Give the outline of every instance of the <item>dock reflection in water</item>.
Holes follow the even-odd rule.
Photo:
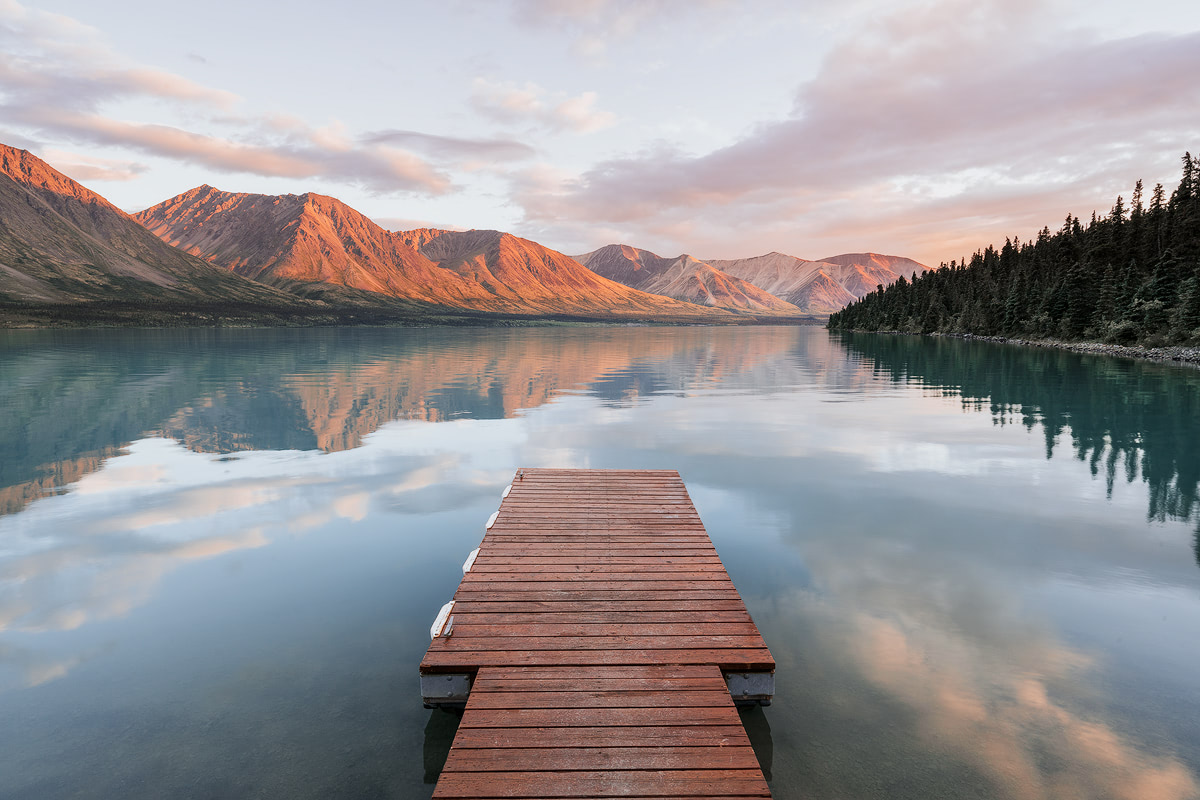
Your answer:
[[[442,730],[417,697],[415,677],[432,616],[461,580],[461,570],[515,465],[679,469],[728,570],[780,665],[775,703],[744,723],[776,797],[1194,797],[1200,765],[1200,701],[1193,690],[1200,651],[1200,575],[1194,557],[1200,446],[1200,371],[1018,348],[906,337],[832,337],[820,329],[585,328],[528,330],[396,330],[13,332],[0,335],[0,719],[0,796],[22,798],[183,795],[291,797],[429,796]]]

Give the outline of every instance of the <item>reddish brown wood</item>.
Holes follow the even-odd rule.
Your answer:
[[[437,798],[577,798],[628,797],[634,794],[650,797],[679,796],[695,798],[719,796],[748,797],[770,797],[769,789],[759,769],[746,770],[627,770],[608,772],[517,772],[487,773],[469,772],[443,773],[433,796]]]
[[[736,724],[717,726],[659,726],[649,727],[627,726],[571,728],[459,728],[453,744],[453,749],[490,748],[601,747],[663,747],[696,746],[723,748],[738,746],[749,746],[749,740],[739,720]]]
[[[728,693],[721,671],[772,671],[775,663],[718,557],[677,473],[662,471],[549,470],[523,470],[483,539],[477,559],[456,592],[452,633],[433,641],[420,666],[424,674],[472,672],[476,679],[434,798],[671,798],[770,797],[770,793]]]
[[[738,650],[721,648],[708,649],[650,650],[550,650],[537,653],[537,663],[549,665],[667,665],[672,664],[695,665],[709,665],[719,662],[726,671],[770,671],[774,669],[774,662],[767,648]],[[454,673],[469,673],[482,666],[517,666],[531,662],[530,654],[519,650],[505,651],[460,651],[442,650],[436,663],[422,669],[425,674]]]
[[[662,610],[582,611],[569,609],[559,610],[542,608],[512,613],[471,611],[470,624],[477,626],[496,626],[516,624],[574,624],[578,625],[599,624],[655,624],[676,623],[686,625],[690,623],[752,623],[748,613],[738,610],[725,611],[708,609],[697,611]]]
[[[476,615],[472,614],[470,623],[456,623],[452,638],[473,637],[563,637],[642,637],[707,635],[718,634],[724,636],[734,635],[752,637],[757,636],[757,629],[751,621],[718,623],[705,619],[691,622],[675,621],[664,623],[592,623],[542,622],[541,615],[527,617],[526,621],[519,624],[499,624],[488,621],[476,621]]]
[[[748,616],[740,599],[726,600],[687,600],[675,598],[668,600],[631,600],[627,599],[600,601],[530,601],[498,602],[482,599],[463,598],[454,606],[462,613],[476,613],[483,614],[508,612],[522,614],[541,612],[568,613],[599,612],[637,612],[641,613],[664,612],[739,612]]]
[[[576,691],[564,693],[559,691],[541,691],[536,699],[539,708],[612,708],[621,709],[644,708],[658,708],[668,701],[674,710],[692,707],[707,708],[721,705],[728,695],[728,691],[723,685],[715,688],[706,683],[686,690],[675,690],[667,701],[657,687],[638,689],[615,688],[606,690]],[[505,691],[493,686],[480,693],[472,707],[478,709],[526,709],[534,699],[529,696],[533,690],[517,691]]]
[[[523,750],[518,760],[508,748],[478,749],[458,748],[448,758],[446,769],[456,772],[495,772],[528,770],[553,771],[636,769],[757,769],[759,765],[752,749],[748,746],[714,747],[697,746],[685,747],[556,747],[550,748],[531,748]]]

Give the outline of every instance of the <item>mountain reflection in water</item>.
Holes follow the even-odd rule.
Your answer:
[[[393,420],[502,419],[548,402],[564,392],[585,391],[616,405],[671,385],[704,388],[790,347],[786,330],[600,328],[565,336],[547,330],[337,329],[330,331],[253,330],[107,331],[91,334],[55,331],[6,333],[0,344],[0,439],[6,446],[0,465],[0,513],[14,513],[33,499],[80,480],[134,439],[150,436],[170,437],[194,452],[227,453],[251,450],[313,450],[336,452],[360,446],[366,436]]]
[[[0,338],[0,720],[0,797],[21,798],[108,796],[428,797],[454,732],[454,718],[422,709],[414,682],[432,616],[451,593],[516,467],[678,468],[726,566],[779,663],[776,703],[742,716],[776,798],[1195,798],[1200,784],[1200,704],[1194,674],[1200,655],[1200,572],[1194,564],[1200,371],[1022,348],[913,337],[835,336],[816,328],[712,329],[602,327],[517,330],[11,331]]]

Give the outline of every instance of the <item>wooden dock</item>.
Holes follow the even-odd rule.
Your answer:
[[[464,714],[433,797],[437,798],[770,797],[769,791],[733,702],[770,703],[775,663],[724,568],[676,471],[519,470],[457,591],[446,624],[440,624],[421,664],[422,693],[428,706],[466,704]]]

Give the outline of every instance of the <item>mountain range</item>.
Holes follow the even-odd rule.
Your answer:
[[[195,302],[217,297],[233,301],[270,304],[295,304],[296,298],[214,266],[164,243],[127,214],[27,152],[0,145],[0,297],[17,301],[57,303],[84,300],[124,299]]]
[[[26,151],[0,145],[0,303],[12,307],[158,310],[162,312],[238,308],[244,317],[266,309],[276,316],[314,321],[485,321],[498,317],[632,320],[701,323],[810,318],[830,313],[901,274],[926,268],[906,258],[853,253],[813,262],[777,253],[731,261],[702,261],[685,254],[671,259],[629,246],[611,245],[575,258],[502,231],[422,229],[390,232],[338,199],[314,193],[279,196],[225,192],[205,184],[131,216]],[[225,318],[199,314],[199,321]]]
[[[847,254],[811,261],[775,252],[751,258],[732,260],[698,260],[686,254],[673,259],[625,245],[610,245],[574,258],[597,273],[640,289],[697,303],[780,314],[795,313],[826,314],[838,310],[881,285],[890,285],[902,275],[925,272],[927,267],[907,258],[869,253]]]

